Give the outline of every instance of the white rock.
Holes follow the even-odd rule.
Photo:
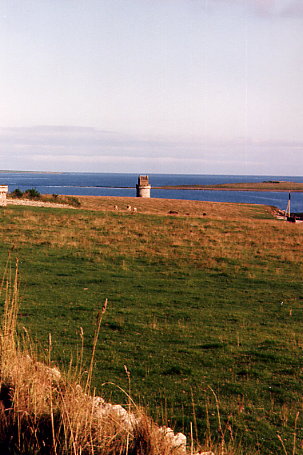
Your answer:
[[[103,398],[97,396],[93,398],[93,404],[95,417],[99,418],[103,418],[107,416],[110,417],[116,418],[117,421],[124,425],[126,430],[131,431],[138,422],[134,414],[130,413],[124,408],[120,405],[114,405],[105,402]]]
[[[123,422],[124,424],[128,426],[128,429],[133,429],[137,422],[137,420],[134,414],[129,412],[124,408],[120,405],[114,405],[113,404],[112,409],[120,418]]]
[[[186,437],[184,434],[180,433],[175,434],[173,430],[171,428],[167,427],[162,427],[158,430],[164,433],[166,439],[170,442],[171,446],[174,450],[178,448],[180,454],[182,453],[186,454]]]
[[[61,374],[59,370],[55,367],[51,368],[52,367],[49,367],[43,363],[32,359],[29,355],[26,355],[24,359],[25,360],[30,364],[38,371],[45,375],[50,379],[56,381],[60,381],[61,379]]]
[[[140,423],[133,413],[129,412],[124,408],[120,405],[113,405],[107,402],[101,397],[97,396],[93,398],[93,410],[95,417],[100,419],[108,417],[116,420],[119,424],[123,426],[126,431],[131,431]],[[172,449],[178,449],[178,455],[186,454],[186,437],[184,434],[180,433],[175,434],[171,428],[163,426],[159,428],[159,432],[162,433],[170,445]],[[210,452],[204,455],[211,455],[211,452]]]

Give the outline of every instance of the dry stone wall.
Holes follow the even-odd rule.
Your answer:
[[[7,204],[7,198],[8,186],[6,185],[0,185],[0,206],[6,206]]]

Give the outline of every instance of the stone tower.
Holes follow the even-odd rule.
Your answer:
[[[0,185],[0,206],[6,206],[7,204],[7,198],[6,200],[8,190],[8,186],[6,185]]]
[[[138,178],[138,182],[136,185],[136,196],[139,197],[146,198],[150,198],[150,194],[151,186],[149,183],[148,176],[139,176]]]

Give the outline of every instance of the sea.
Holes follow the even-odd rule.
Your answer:
[[[303,182],[303,176],[241,175],[209,175],[187,174],[149,174],[149,180],[152,187],[151,198],[161,198],[206,201],[241,203],[264,204],[286,209],[288,200],[288,193],[284,192],[230,191],[189,190],[153,189],[153,187],[168,185],[208,185],[230,183],[274,181],[282,181]],[[135,185],[138,179],[138,174],[132,173],[89,173],[73,172],[51,173],[17,172],[0,172],[0,184],[8,185],[10,192],[17,188],[23,191],[27,189],[34,188],[42,194],[105,196],[132,197],[136,195]],[[297,192],[291,192],[291,212],[303,212],[303,193]]]

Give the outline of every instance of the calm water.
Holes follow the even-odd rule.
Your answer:
[[[1,184],[7,184],[10,192],[17,188],[23,191],[29,188],[36,188],[40,193],[47,194],[114,196],[129,196],[133,197],[136,195],[135,186],[139,174],[101,173],[62,173],[58,174],[20,173],[1,173]],[[150,197],[161,198],[210,201],[263,204],[276,206],[284,210],[287,206],[288,194],[281,192],[256,192],[234,191],[160,190],[152,189]],[[149,179],[152,186],[173,185],[187,185],[202,184],[207,185],[225,183],[250,182],[261,182],[267,180],[282,180],[298,182],[303,182],[303,177],[281,176],[266,176],[196,175],[164,174],[149,174]],[[295,212],[303,212],[303,193],[292,192],[291,209]]]

